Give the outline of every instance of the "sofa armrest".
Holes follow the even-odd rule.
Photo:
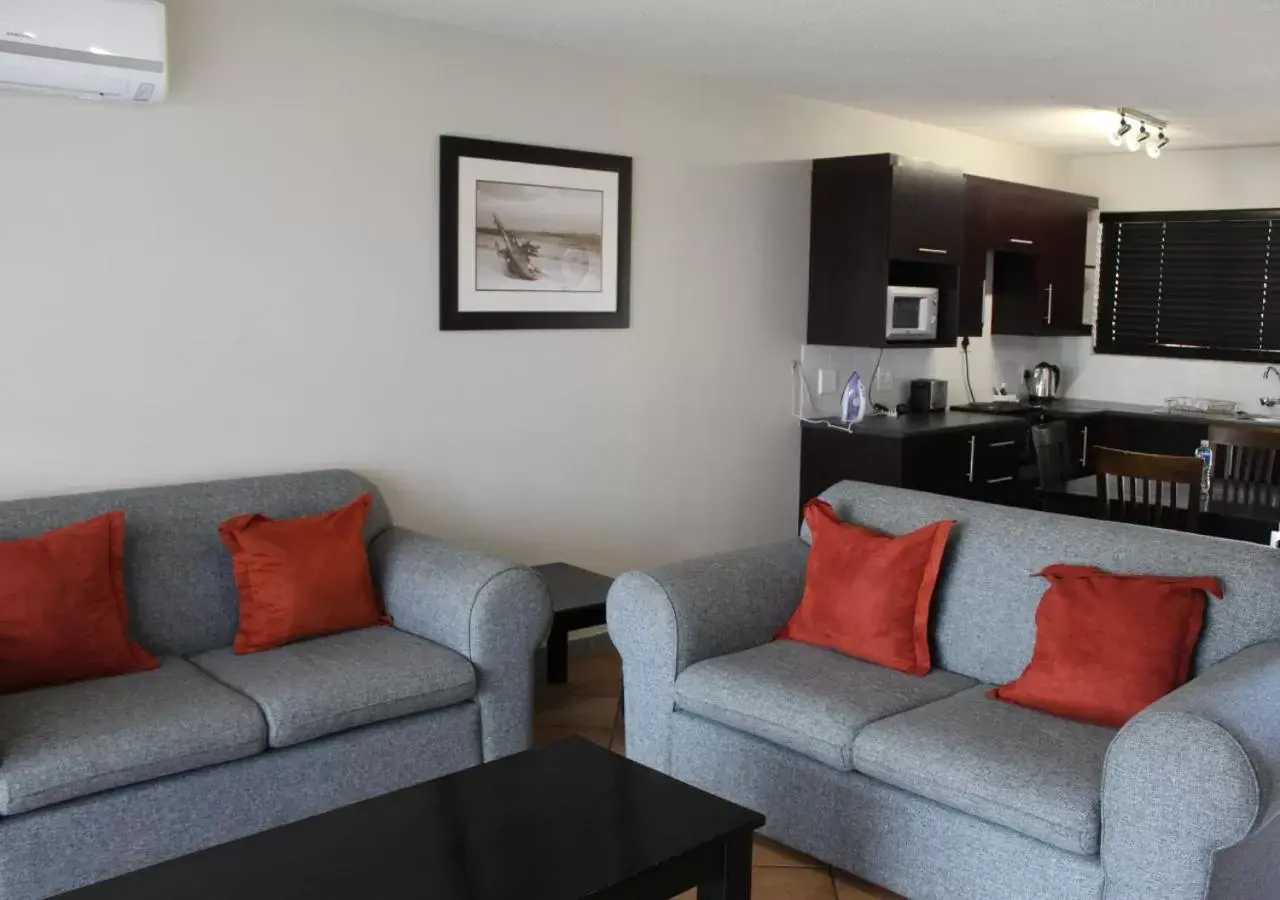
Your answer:
[[[732,653],[769,642],[786,623],[802,597],[809,546],[798,539],[630,573],[617,578],[608,595],[607,616],[610,636],[623,658],[628,756],[661,771],[669,771],[669,727],[674,705],[674,682],[682,670],[701,660]]]
[[[468,658],[477,670],[477,701],[481,714],[483,755],[486,762],[530,747],[532,737],[534,652],[548,634],[551,618],[550,601],[543,581],[532,569],[399,527],[393,527],[380,534],[369,546],[374,576],[397,628],[448,647]]]
[[[1280,770],[1280,641],[1256,644],[1215,665],[1126,724],[1110,746],[1103,771],[1101,857],[1106,872],[1107,900],[1150,898],[1199,900],[1207,895],[1214,852],[1239,843],[1267,825],[1278,813],[1277,786]]]

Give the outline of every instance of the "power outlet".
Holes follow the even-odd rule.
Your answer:
[[[819,395],[830,395],[836,393],[837,389],[836,385],[837,375],[836,370],[828,368],[819,369],[818,376],[818,391]]]

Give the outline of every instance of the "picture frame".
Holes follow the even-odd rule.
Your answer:
[[[624,156],[445,135],[440,138],[440,330],[625,329],[630,325],[630,251],[632,195],[632,158]]]

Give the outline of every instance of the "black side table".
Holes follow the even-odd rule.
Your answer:
[[[553,614],[553,623],[547,643],[547,679],[549,683],[565,683],[568,676],[568,634],[572,631],[606,624],[605,603],[612,578],[564,563],[555,563],[535,567],[547,586],[551,599]]]

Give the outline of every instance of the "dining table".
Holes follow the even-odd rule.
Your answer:
[[[1280,485],[1255,483],[1215,478],[1201,496],[1197,531],[1203,534],[1275,546],[1280,539]],[[1097,492],[1097,480],[1094,475],[1069,480],[1061,490],[1037,490],[1041,507],[1048,511],[1093,518],[1104,518]],[[1176,495],[1177,505],[1184,510],[1188,505],[1190,491],[1183,485]]]

